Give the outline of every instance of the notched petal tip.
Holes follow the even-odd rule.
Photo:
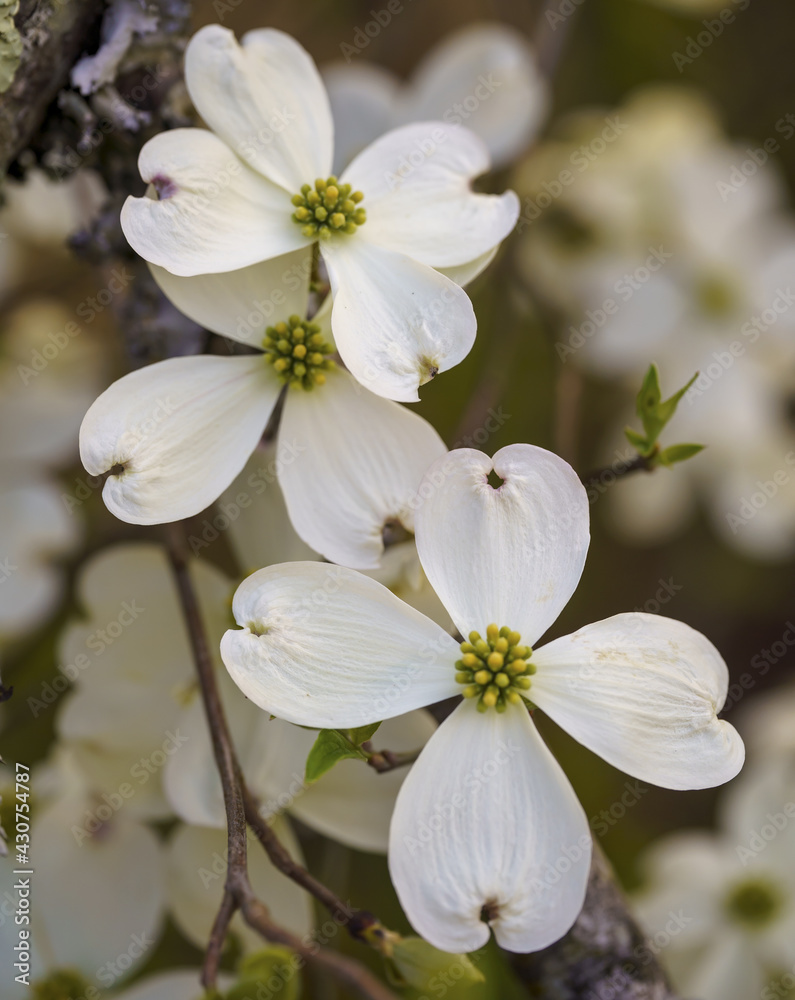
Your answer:
[[[162,174],[158,174],[151,178],[150,183],[157,195],[157,200],[163,201],[174,196],[179,190],[178,186],[174,180]]]
[[[424,357],[420,363],[419,372],[420,377],[419,382],[420,386],[424,385],[433,380],[440,371],[440,367],[438,363],[430,361]]]

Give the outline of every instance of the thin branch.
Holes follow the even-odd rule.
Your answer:
[[[280,871],[307,891],[325,907],[336,921],[347,929],[353,937],[363,940],[378,934],[378,930],[382,926],[375,916],[366,911],[353,909],[297,862],[291,856],[259,811],[259,805],[255,797],[244,783],[242,788],[246,819],[274,866]]]
[[[614,466],[610,466],[594,471],[585,477],[581,477],[581,481],[586,488],[605,483],[606,477],[610,476],[612,482],[638,472],[654,472],[653,455],[647,456],[638,455],[632,461]]]
[[[396,752],[386,749],[378,751],[372,750],[372,742],[368,741],[362,744],[362,749],[369,754],[367,764],[380,774],[413,764],[419,758],[422,748],[405,752]]]
[[[333,899],[336,910],[350,922],[351,911],[327,889],[295,863],[258,814],[255,801],[246,789],[221,702],[197,597],[190,577],[183,525],[178,523],[169,526],[168,549],[189,634],[216,763],[222,783],[228,830],[228,867],[222,903],[214,924],[203,967],[201,981],[205,988],[215,988],[221,951],[231,918],[238,908],[247,923],[269,941],[283,944],[294,950],[305,960],[325,968],[367,1000],[397,1000],[396,996],[359,963],[340,954],[301,940],[272,921],[269,911],[252,890],[247,873],[247,812],[255,822],[258,835],[267,827],[266,838],[270,848],[292,875],[302,873],[298,882],[328,905]]]
[[[236,896],[225,887],[221,905],[215,919],[206,950],[203,965],[201,979],[202,985],[207,989],[215,989],[223,947],[226,940],[230,924],[235,913],[239,908]]]
[[[306,962],[311,962],[328,971],[339,981],[369,1000],[398,1000],[397,996],[385,986],[367,969],[339,953],[299,939],[289,932],[273,924],[266,907],[256,898],[246,880],[246,884],[240,886],[238,894],[241,899],[241,911],[247,924],[269,941],[282,944],[292,949]]]

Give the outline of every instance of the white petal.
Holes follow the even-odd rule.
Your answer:
[[[312,260],[311,251],[306,247],[290,253],[259,262],[239,270],[189,276],[179,276],[150,263],[150,271],[163,292],[180,311],[205,328],[254,347],[261,347],[266,328],[295,314],[306,316]]]
[[[736,873],[737,859],[734,847],[707,831],[678,831],[656,842],[641,857],[649,885],[632,903],[642,924],[651,938],[663,931],[673,915],[682,914],[682,925],[678,928],[686,933],[675,943],[686,949],[701,946],[725,927],[723,910],[725,896]]]
[[[285,403],[279,435],[281,446],[289,445],[296,458],[280,467],[279,479],[293,526],[306,543],[329,561],[360,569],[377,568],[383,549],[383,531],[387,521],[396,520],[409,530],[413,530],[413,512],[410,504],[429,465],[447,451],[440,437],[427,421],[404,407],[365,390],[346,370],[329,371],[326,384],[309,391],[289,390]]]
[[[247,575],[257,569],[274,563],[309,560],[317,556],[298,536],[290,521],[277,476],[285,464],[293,462],[296,456],[288,441],[284,446],[280,446],[278,437],[259,446],[252,455],[241,474],[218,499],[219,508],[230,520],[227,535],[241,570]]]
[[[440,122],[424,122],[393,130],[375,142],[356,158],[341,178],[363,192],[368,220],[357,235],[364,240],[406,255],[437,268],[465,264],[494,248],[512,231],[519,214],[519,199],[512,190],[499,196],[472,192],[470,182],[489,168],[489,154],[482,141],[467,129],[450,126]]]
[[[2,597],[0,604],[0,637],[20,636],[46,619],[55,610],[63,592],[63,574],[49,561],[78,547],[81,536],[82,523],[65,505],[56,484],[43,480],[25,482],[17,473],[14,484],[9,490],[0,485],[0,552],[3,558]]]
[[[530,694],[533,701],[568,733],[611,764],[638,779],[671,789],[698,789],[722,784],[737,775],[744,761],[744,746],[734,727],[716,717],[726,699],[729,675],[727,667],[716,648],[700,633],[679,621],[643,613],[621,614],[583,628],[533,652],[533,661],[537,667]]]
[[[166,890],[169,909],[180,931],[198,948],[205,949],[221,901],[226,873],[227,837],[226,830],[196,826],[180,826],[168,844]],[[248,833],[248,871],[254,891],[278,918],[280,924],[297,935],[304,935],[312,929],[312,907],[310,897],[294,883],[273,866],[253,833]],[[240,938],[246,952],[261,950],[263,939],[246,926],[238,913],[231,927]],[[303,863],[300,847],[287,822],[277,817],[273,822],[274,830],[296,860]]]
[[[146,260],[182,276],[238,270],[268,258],[285,254],[309,244],[292,218],[294,209],[287,193],[250,169],[216,136],[204,129],[176,129],[158,134],[146,143],[139,156],[139,170],[144,181],[158,189],[159,199],[129,196],[121,211],[121,224],[129,244]]]
[[[206,508],[238,474],[260,439],[282,387],[262,356],[218,357],[207,355],[169,359],[130,373],[110,386],[95,402],[85,416],[79,436],[82,463],[91,475],[100,475],[121,464],[124,471],[109,476],[102,491],[106,505],[119,519],[138,524],[162,523],[188,517]]]
[[[394,74],[375,64],[361,62],[349,64],[338,62],[322,67],[322,75],[328,94],[334,125],[334,171],[339,175],[351,159],[393,126],[393,112],[400,83]]]
[[[401,599],[437,623],[451,634],[456,634],[457,629],[440,599],[429,583],[419,561],[415,540],[412,538],[405,541],[393,544],[384,551],[379,569],[372,571],[367,574],[387,587]]]
[[[206,994],[200,983],[201,970],[197,969],[175,970],[153,975],[141,980],[124,992],[117,995],[116,1000],[167,1000],[201,1000]],[[230,988],[234,979],[227,974],[222,974],[217,982],[222,990]],[[206,947],[207,942],[203,941],[199,947]]]
[[[484,271],[494,259],[500,247],[496,246],[490,250],[471,261],[463,264],[437,269],[460,286],[464,287],[470,283]]]
[[[313,731],[274,721],[269,725],[282,727],[271,764],[271,771],[282,771],[282,790],[272,793],[272,804],[285,803],[290,813],[318,832],[355,849],[386,854],[388,845],[389,826],[397,794],[410,769],[405,766],[380,774],[359,760],[342,760],[314,784],[304,788],[303,776],[306,759],[317,734]],[[420,710],[384,722],[373,738],[375,749],[408,752],[421,748],[435,731],[436,723],[428,712]]]
[[[193,103],[207,125],[253,168],[292,194],[297,193],[303,183],[313,184],[317,177],[328,177],[332,163],[333,129],[330,108],[324,86],[312,59],[297,41],[283,32],[273,29],[262,29],[247,33],[239,46],[231,30],[210,24],[193,36],[186,51],[185,64],[186,83]]]
[[[753,946],[747,935],[736,929],[732,929],[715,937],[697,965],[691,969],[684,980],[676,984],[684,995],[712,1000],[746,1000],[750,998],[776,996],[769,984],[776,982],[777,978],[767,976],[763,967],[755,955]]]
[[[138,948],[128,969],[133,969],[148,959],[159,934],[164,905],[162,852],[156,837],[146,826],[128,821],[120,810],[97,835],[86,835],[86,806],[94,815],[99,805],[88,800],[81,803],[70,799],[50,807],[35,820],[31,842],[31,856],[36,857],[35,870],[39,880],[39,909],[33,911],[34,919],[41,922],[41,939],[47,941],[49,959],[54,967],[76,968],[92,978],[105,963],[127,953],[135,934],[149,942],[149,947]],[[75,920],[75,902],[81,900],[80,920]]]
[[[441,119],[452,124],[462,123],[478,135],[489,147],[493,167],[503,166],[520,154],[536,133],[546,114],[549,103],[548,87],[538,71],[534,55],[520,33],[505,25],[494,23],[474,23],[454,32],[432,49],[415,71],[402,101],[403,121]]]
[[[568,781],[540,737],[525,708],[510,706],[505,713],[478,713],[473,702],[466,701],[437,729],[404,783],[395,808],[390,834],[389,871],[404,910],[415,930],[435,946],[449,952],[472,951],[486,944],[490,931],[480,914],[485,904],[496,904],[499,914],[491,923],[498,944],[511,951],[528,952],[543,948],[562,937],[576,920],[584,900],[590,866],[591,842],[587,819]]]
[[[328,564],[307,562],[278,565],[258,571],[240,584],[233,601],[233,614],[241,629],[227,631],[221,643],[221,656],[231,675],[246,696],[272,715],[297,724],[324,728],[355,727],[390,718],[456,694],[460,689],[454,678],[458,646],[447,632],[402,602],[380,584],[352,570]]]
[[[501,449],[492,458],[472,449],[457,449],[438,461],[427,474],[419,493],[423,500],[415,514],[417,548],[428,579],[464,636],[474,629],[482,633],[491,622],[521,632],[523,642],[532,645],[555,620],[574,592],[581,575],[589,542],[587,494],[570,465],[552,453],[532,445],[518,444]],[[493,468],[504,483],[497,489],[492,488],[486,479]]]
[[[467,356],[474,342],[477,324],[472,304],[464,291],[449,278],[409,257],[361,240],[357,235],[329,241],[321,246],[334,295],[332,325],[336,345],[345,364],[358,381],[373,392],[394,400],[417,401],[419,387],[440,372],[455,366]]]

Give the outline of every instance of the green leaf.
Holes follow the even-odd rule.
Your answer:
[[[636,411],[647,433],[647,437],[650,442],[656,439],[651,430],[656,420],[657,408],[661,399],[661,393],[659,385],[659,378],[656,365],[651,364],[644,379],[636,399]]]
[[[658,460],[660,464],[670,467],[676,463],[684,461],[694,456],[704,449],[705,445],[685,443],[671,446],[658,453]]]
[[[379,727],[380,722],[368,726],[345,730],[321,730],[307,758],[305,773],[305,780],[309,785],[315,782],[338,762],[345,759],[352,759],[368,760],[368,754],[361,750],[361,744],[369,740]]]
[[[626,437],[630,444],[642,455],[649,447],[648,443],[645,437],[630,427],[626,427],[624,431]]]
[[[301,976],[293,961],[294,952],[281,945],[271,945],[244,958],[238,970],[239,981],[226,993],[225,1000],[250,1000],[265,993],[276,1000],[298,1000],[301,990]],[[274,984],[279,984],[274,991]]]
[[[665,426],[673,416],[680,401],[687,391],[693,384],[698,377],[699,372],[696,372],[689,382],[665,402],[659,404],[657,412],[660,420],[662,420],[662,426]]]
[[[368,741],[373,736],[380,726],[380,721],[366,726],[344,730],[339,730],[357,747],[363,743]]]
[[[643,424],[646,435],[642,454],[649,454],[653,449],[661,432],[675,414],[679,402],[698,376],[698,371],[687,384],[667,400],[662,401],[657,368],[653,363],[647,372],[636,400],[636,411]]]
[[[466,954],[453,954],[444,952],[434,947],[419,937],[405,937],[394,946],[391,959],[403,982],[419,990],[426,991],[432,988],[431,983],[444,975],[461,983],[480,983],[485,981],[485,977]]]

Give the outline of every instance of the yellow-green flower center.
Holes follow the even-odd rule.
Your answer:
[[[760,929],[771,923],[780,913],[784,900],[779,890],[773,883],[763,879],[750,879],[736,885],[729,894],[726,900],[726,908],[730,916],[734,921],[754,930]]]
[[[698,304],[703,314],[710,318],[721,319],[729,316],[736,304],[736,296],[731,284],[722,275],[708,274],[701,277],[696,283],[696,296]]]
[[[456,680],[465,686],[463,693],[465,698],[478,698],[477,709],[482,712],[494,707],[498,712],[504,712],[509,704],[522,704],[526,693],[531,685],[531,676],[537,668],[528,661],[533,649],[521,643],[521,635],[507,627],[499,628],[495,623],[487,627],[485,640],[476,630],[470,633],[469,640],[460,644],[462,658],[456,662]]]
[[[294,314],[288,320],[267,328],[263,344],[266,359],[273,367],[283,382],[308,390],[325,382],[325,373],[334,367],[334,362],[329,356],[334,350],[333,346],[326,342],[318,324],[311,323]]]
[[[53,973],[45,980],[40,980],[32,984],[31,993],[33,1000],[83,1000],[89,988],[89,984],[80,973],[70,970],[61,970]]]
[[[360,204],[364,197],[361,191],[352,191],[350,184],[340,184],[335,176],[330,176],[325,180],[321,178],[316,179],[313,187],[308,184],[303,184],[300,194],[293,195],[292,202],[296,208],[291,218],[302,227],[302,233],[306,236],[315,239],[326,239],[334,233],[353,234],[366,220],[366,211]]]

